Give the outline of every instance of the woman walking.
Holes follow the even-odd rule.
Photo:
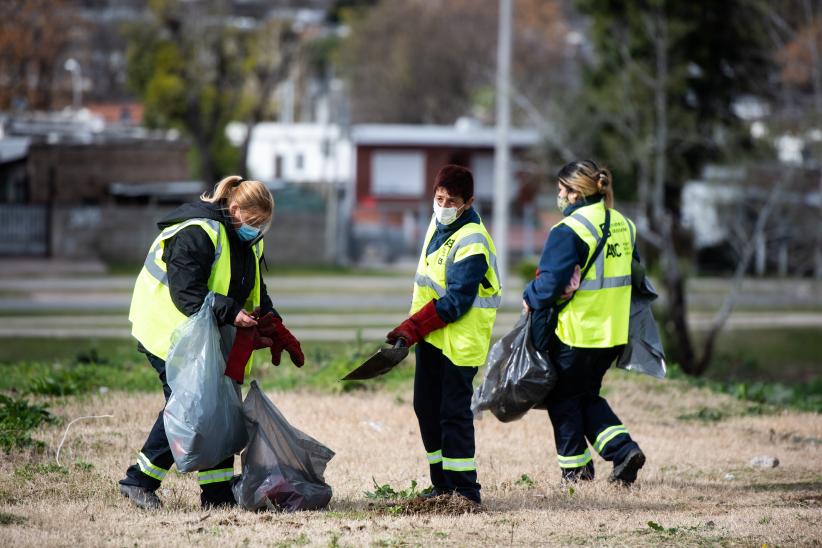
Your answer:
[[[557,177],[558,191],[557,203],[565,218],[552,228],[542,254],[537,277],[526,286],[523,296],[525,309],[545,309],[570,295],[563,295],[574,274],[591,262],[591,266],[574,294],[557,314],[557,324],[551,335],[548,353],[558,371],[558,381],[547,401],[548,413],[553,426],[559,467],[564,481],[589,480],[594,478],[594,467],[589,444],[606,460],[614,464],[609,480],[628,485],[636,480],[638,470],[645,464],[645,456],[624,425],[600,393],[603,376],[627,343],[630,307],[632,260],[640,260],[635,245],[636,230],[633,222],[614,209],[612,174],[591,160],[570,162],[560,170]],[[605,244],[594,258],[598,244],[604,236]]]

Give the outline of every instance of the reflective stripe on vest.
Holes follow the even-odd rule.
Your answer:
[[[603,247],[571,301],[559,312],[556,333],[560,340],[569,346],[589,348],[607,348],[627,343],[631,289],[631,266],[635,237],[635,228],[631,221],[612,208],[610,215],[610,234]],[[570,228],[588,245],[588,261],[601,239],[601,228],[604,223],[605,207],[603,201],[581,208],[560,222]]]
[[[171,298],[168,284],[167,269],[162,257],[166,241],[184,228],[196,225],[203,229],[214,245],[215,255],[207,285],[209,290],[221,295],[227,295],[231,280],[230,247],[225,228],[220,222],[210,219],[191,219],[169,227],[160,233],[152,244],[136,281],[128,319],[132,322],[132,334],[148,351],[164,360],[167,359],[171,337],[175,329],[186,320],[186,316],[177,309]],[[260,283],[259,260],[263,251],[262,239],[253,249],[256,259],[255,285],[244,307],[249,311],[258,306],[260,302]],[[249,370],[251,360],[245,369]]]
[[[436,230],[436,220],[432,217],[424,241],[415,277],[411,314],[415,313],[433,299],[439,299],[446,295],[448,267],[476,254],[484,256],[488,265],[485,276],[471,307],[462,317],[425,337],[426,342],[440,349],[447,358],[456,365],[477,367],[483,364],[487,356],[491,333],[497,310],[501,302],[501,294],[495,249],[490,236],[482,223],[467,223],[448,238],[440,248],[427,256],[426,252]]]

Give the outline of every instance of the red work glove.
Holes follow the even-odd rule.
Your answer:
[[[228,357],[226,367],[225,374],[242,385],[244,378],[245,366],[254,350],[270,347],[272,343],[271,339],[263,336],[259,333],[258,328],[255,326],[245,328],[241,327],[237,327],[235,340]]]
[[[283,324],[282,319],[270,312],[259,320],[257,327],[261,334],[272,340],[272,344],[270,345],[272,364],[278,366],[281,360],[281,354],[284,350],[288,352],[291,359],[295,366],[300,367],[304,364],[305,359],[299,342]]]
[[[398,339],[403,339],[408,347],[420,341],[428,334],[447,325],[437,314],[435,306],[436,300],[432,300],[424,306],[424,307],[404,321],[397,327],[386,335],[386,342],[392,345],[396,343]]]

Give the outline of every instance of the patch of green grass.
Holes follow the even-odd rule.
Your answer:
[[[146,358],[136,350],[136,342],[132,339],[91,339],[19,338],[14,340],[13,344],[0,343],[0,370],[3,370],[3,366],[25,362],[99,363],[119,364],[125,362],[144,363]]]
[[[55,474],[64,475],[69,475],[69,468],[52,463],[28,463],[15,469],[15,475],[22,479],[30,481],[39,476]]]
[[[26,393],[50,396],[62,396],[83,394],[104,389],[114,389],[132,391],[147,391],[156,390],[159,386],[156,372],[148,364],[128,361],[126,362],[97,364],[93,363],[27,362],[0,365],[0,390],[17,390]]]
[[[527,474],[522,474],[519,479],[515,480],[515,485],[522,487],[529,488],[533,487],[535,485],[535,481]]]
[[[74,463],[74,469],[84,472],[88,472],[92,471],[94,467],[91,463],[78,459]]]
[[[304,546],[309,544],[310,540],[305,533],[301,533],[299,536],[282,541],[273,545],[277,548],[287,548],[295,546]]]
[[[134,341],[105,341],[29,339],[22,341],[15,351],[7,350],[5,344],[0,352],[0,391],[12,391],[50,396],[79,395],[103,389],[133,391],[157,391],[160,386],[156,371],[149,365],[145,356],[137,351]],[[341,381],[340,379],[372,355],[381,345],[360,340],[352,343],[322,342],[306,342],[303,347],[307,363],[301,368],[295,368],[286,352],[282,354],[280,366],[273,366],[270,361],[270,353],[266,350],[255,352],[251,378],[257,378],[265,390],[309,389],[335,393],[382,388],[394,389],[407,388],[413,380],[413,355],[386,375],[367,381]]]
[[[16,525],[25,523],[27,520],[26,518],[12,514],[4,512],[0,512],[0,526]]]
[[[385,500],[406,499],[410,499],[428,493],[431,489],[418,490],[416,480],[412,480],[409,488],[402,490],[396,490],[389,484],[380,485],[372,476],[372,480],[374,487],[374,491],[367,491],[364,493],[366,498],[371,499]]]
[[[35,405],[22,398],[14,398],[0,394],[0,448],[7,452],[28,447],[40,448],[43,444],[32,439],[30,432],[42,424],[55,422],[56,418],[49,412],[46,406]]]
[[[704,388],[717,392],[731,395],[742,401],[752,402],[756,404],[747,406],[741,414],[746,415],[760,415],[770,413],[775,411],[774,407],[789,407],[801,410],[822,413],[822,379],[816,379],[800,384],[792,385],[776,382],[752,381],[718,381],[707,378],[698,378],[684,374],[675,363],[668,367],[668,377],[672,379],[681,379],[693,386]],[[697,416],[679,417],[688,420],[711,420],[711,416],[715,411],[706,409],[697,411]],[[714,420],[720,420],[726,417],[719,417]],[[740,415],[738,411],[732,415]]]
[[[722,409],[702,406],[696,411],[679,415],[677,419],[686,421],[713,422],[718,422],[728,417],[730,415]]]
[[[818,378],[818,373],[822,360],[822,339],[817,328],[775,328],[753,330],[737,329],[723,331],[717,339],[715,355],[705,376],[713,380],[724,381],[749,381],[778,382],[788,384],[798,384]],[[699,334],[697,334],[697,344],[701,343]]]

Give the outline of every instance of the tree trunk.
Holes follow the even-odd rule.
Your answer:
[[[212,157],[209,144],[203,136],[199,135],[195,137],[195,146],[198,154],[200,173],[201,178],[207,188],[210,188],[217,183],[217,167]]]

